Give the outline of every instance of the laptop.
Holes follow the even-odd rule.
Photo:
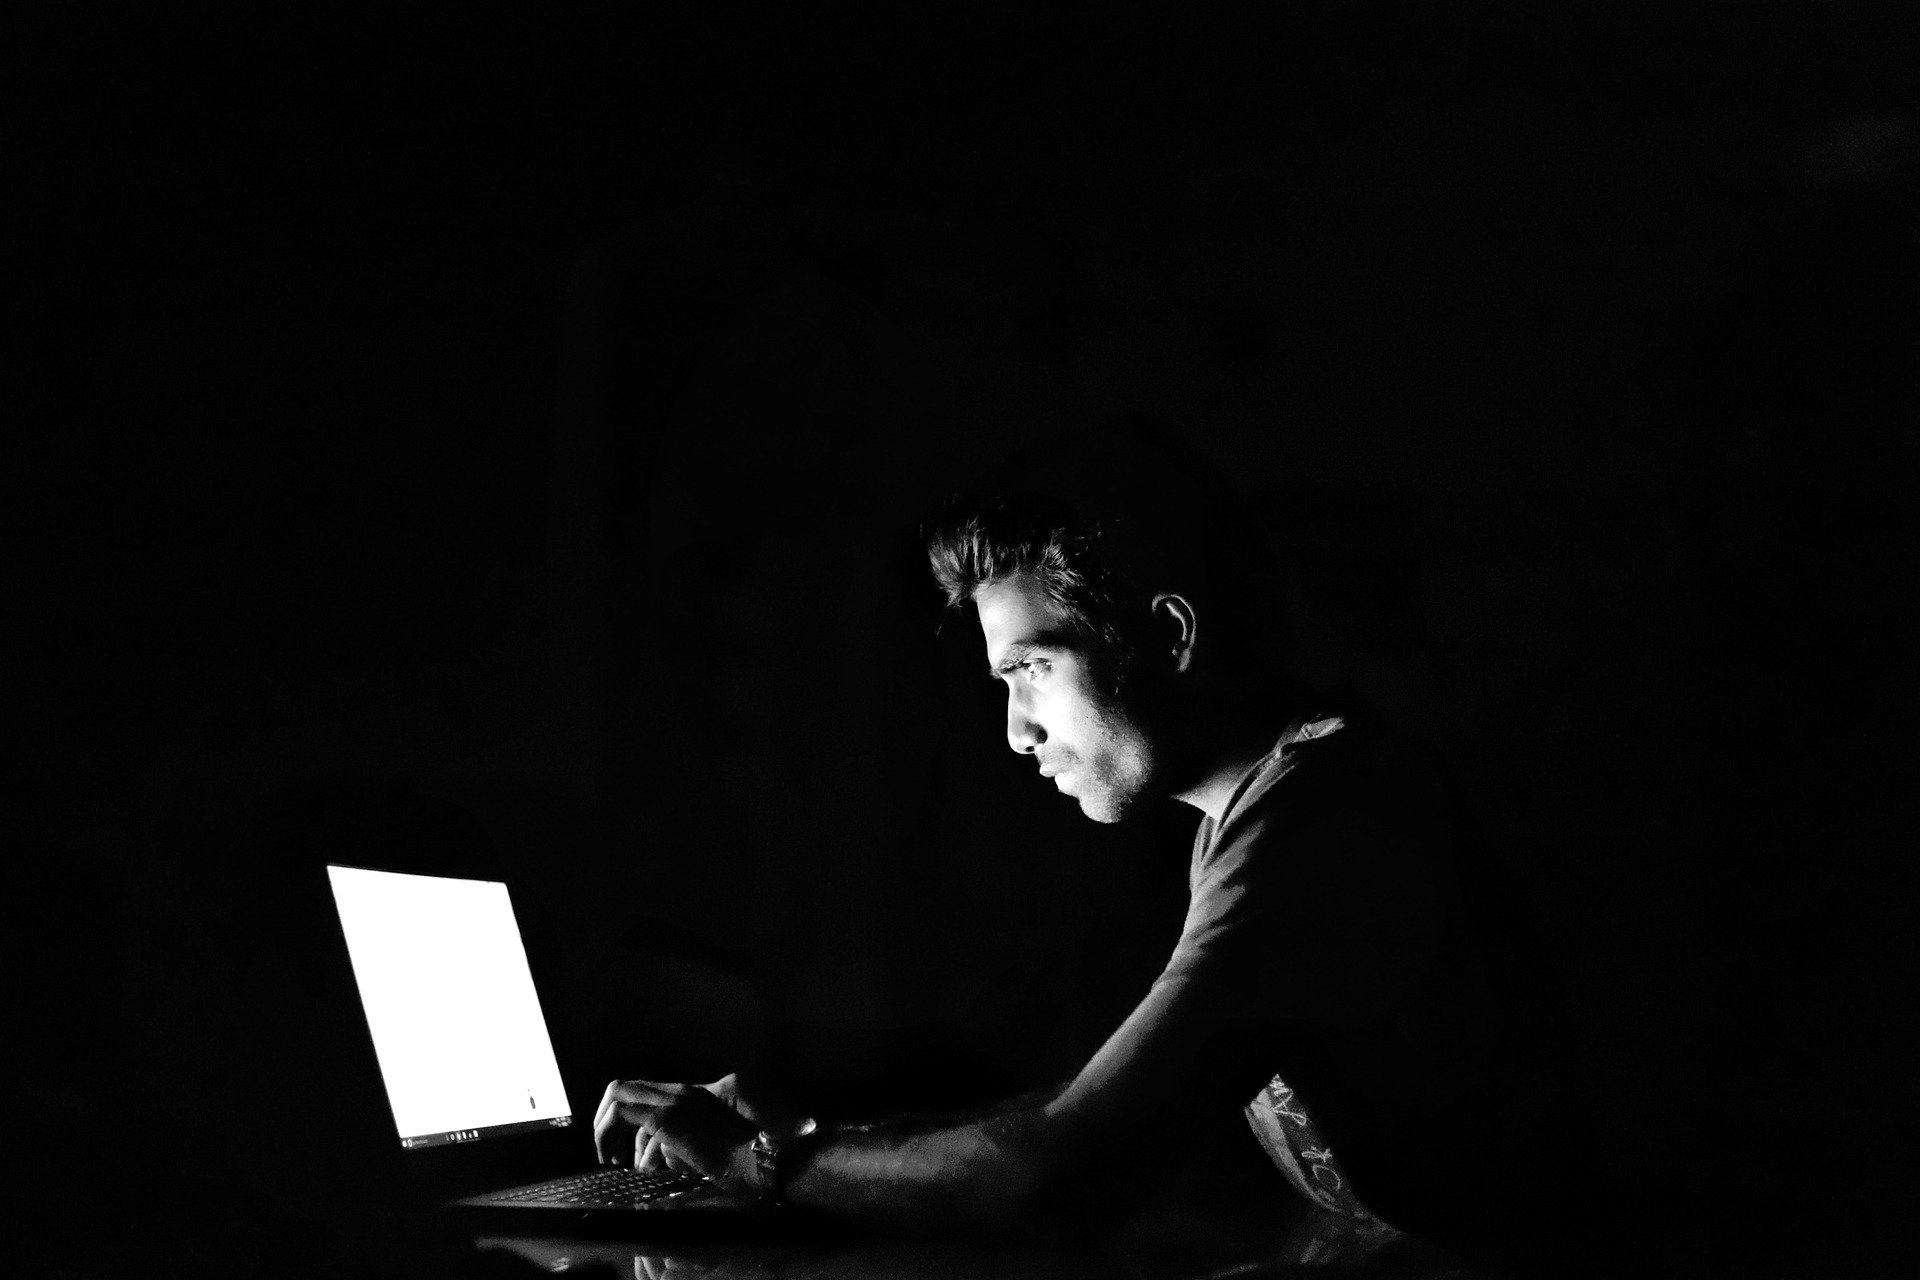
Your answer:
[[[591,1114],[577,1112],[568,1094],[507,885],[497,880],[408,873],[327,863],[327,878],[390,1116],[390,1146],[403,1166],[403,1181],[418,1197],[502,1230],[570,1234],[638,1231],[650,1235],[697,1227],[733,1234],[815,1218],[791,1208],[721,1191],[696,1175],[599,1165],[592,1147]]]

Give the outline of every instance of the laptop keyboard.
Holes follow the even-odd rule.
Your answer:
[[[554,1205],[572,1207],[629,1207],[657,1200],[705,1185],[705,1180],[697,1175],[676,1172],[640,1173],[623,1166],[486,1196],[486,1202],[500,1204]]]

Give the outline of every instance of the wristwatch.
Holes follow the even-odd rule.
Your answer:
[[[751,1152],[760,1176],[760,1195],[764,1200],[784,1201],[784,1183],[781,1176],[781,1162],[782,1152],[791,1148],[795,1139],[812,1134],[818,1126],[815,1120],[808,1118],[795,1133],[785,1138],[777,1137],[769,1131],[761,1130],[751,1144]]]

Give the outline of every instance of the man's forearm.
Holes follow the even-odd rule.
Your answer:
[[[792,1201],[843,1216],[896,1223],[951,1224],[1017,1218],[1035,1207],[1059,1170],[1059,1149],[1038,1106],[985,1120],[926,1131],[883,1127],[825,1132],[798,1152],[798,1166],[786,1175],[786,1196]]]
[[[832,1126],[839,1134],[881,1134],[903,1137],[979,1123],[1025,1111],[1043,1108],[1063,1093],[1071,1081],[1064,1082],[1017,1096],[980,1105],[939,1112],[895,1114],[879,1120],[842,1122]]]

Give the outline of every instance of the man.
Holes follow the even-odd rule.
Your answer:
[[[1000,498],[956,505],[928,542],[931,565],[952,606],[976,610],[991,674],[1006,688],[1008,745],[1096,822],[1119,822],[1148,802],[1173,797],[1199,810],[1184,932],[1159,980],[1078,1075],[1055,1095],[964,1124],[823,1131],[743,1095],[734,1077],[706,1086],[615,1080],[595,1120],[601,1158],[696,1169],[724,1183],[857,1218],[898,1223],[981,1223],[1079,1213],[1136,1183],[1210,1116],[1241,1109],[1275,1163],[1303,1196],[1377,1240],[1404,1231],[1448,1241],[1497,1233],[1532,1178],[1501,1014],[1454,888],[1447,797],[1421,759],[1351,703],[1316,695],[1290,673],[1272,563],[1254,526],[1236,514],[1222,484],[1135,421],[1108,423],[1078,445],[1053,439],[1005,463],[1015,477]]]

